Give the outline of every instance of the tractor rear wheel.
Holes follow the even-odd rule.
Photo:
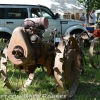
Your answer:
[[[65,96],[69,98],[73,97],[76,92],[77,89],[79,84],[79,78],[81,70],[80,65],[81,67],[80,57],[80,53],[78,44],[77,40],[73,37],[70,37],[68,43],[66,43],[66,41],[61,40],[57,48],[59,49],[59,52],[56,53],[55,63],[54,70],[54,75],[58,85],[57,86],[57,90],[59,93],[64,95],[64,98]]]

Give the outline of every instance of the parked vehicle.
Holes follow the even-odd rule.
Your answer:
[[[87,32],[86,28],[84,27],[82,22],[77,20],[71,20],[71,19],[69,20],[57,18],[59,17],[51,11],[48,7],[41,5],[31,5],[27,4],[29,5],[21,4],[0,4],[0,38],[3,38],[3,39],[1,39],[0,48],[3,48],[4,46],[4,42],[2,44],[2,40],[5,41],[6,40],[10,39],[10,38],[12,34],[14,29],[18,26],[22,24],[26,17],[27,18],[31,18],[44,17],[48,18],[49,23],[49,27],[45,30],[43,37],[44,36],[43,40],[46,41],[48,41],[48,39],[50,35],[50,34],[55,27],[57,29],[57,33],[61,32],[60,33],[64,36],[68,33],[73,34],[81,33],[84,32],[82,31]]]

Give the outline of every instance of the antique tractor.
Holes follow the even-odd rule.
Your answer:
[[[54,42],[56,41],[43,42],[42,39],[43,38],[42,35],[44,31],[48,26],[49,24],[47,18],[41,17],[39,18],[29,18],[25,19],[24,23],[24,27],[20,26],[14,29],[11,39],[8,42],[3,51],[1,57],[1,63],[0,70],[1,74],[4,84],[3,86],[5,86],[11,90],[12,92],[14,91],[18,91],[30,85],[34,77],[34,73],[37,67],[45,66],[49,75],[54,75],[55,78],[57,82],[57,86],[56,86],[59,93],[62,94],[69,96],[67,97],[72,97],[75,93],[77,89],[79,82],[79,77],[82,69],[81,68],[81,62],[80,49],[77,41],[74,37],[70,36],[64,36],[63,38],[61,34],[60,37],[58,40],[60,40],[59,43]],[[53,34],[53,38],[54,37],[58,35]],[[56,33],[56,30],[53,32]]]

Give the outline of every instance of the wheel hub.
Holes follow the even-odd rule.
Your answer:
[[[24,51],[22,47],[20,46],[15,46],[12,52],[12,53],[16,59],[21,59],[24,55]]]

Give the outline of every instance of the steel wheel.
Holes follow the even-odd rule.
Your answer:
[[[71,49],[69,50],[68,51],[68,52],[63,55],[65,55],[64,59],[63,70],[64,71],[63,80],[65,90],[69,89],[68,97],[72,97],[75,93],[78,87],[79,83],[79,79],[80,73],[79,68],[77,62],[77,56],[75,50]]]
[[[21,69],[16,68],[16,66],[12,64],[9,60],[7,56],[7,46],[6,46],[3,51],[1,58],[1,63],[0,70],[2,78],[4,82],[3,87],[5,86],[13,92],[14,91],[18,91],[24,88],[25,88],[25,87],[30,85],[34,77],[34,73],[30,73],[29,75],[26,74],[24,70],[20,68]]]
[[[96,38],[94,38],[91,43],[89,51],[90,62],[93,67],[95,68],[99,68],[100,66],[100,38],[98,37]]]
[[[69,98],[73,96],[75,94],[79,84],[79,79],[80,73],[82,69],[81,68],[81,64],[80,59],[81,61],[80,52],[80,51],[77,40],[75,38],[71,37],[70,36],[69,41],[70,42],[68,46],[67,44],[64,49],[64,56],[63,61],[64,59],[63,63],[64,61],[63,66],[63,73],[64,71],[63,80],[63,84],[66,91],[68,89],[69,90],[68,95]]]
[[[55,78],[58,84],[57,86],[57,90],[60,94],[64,94],[65,95],[69,98],[73,97],[78,87],[79,82],[80,70],[81,70],[80,65],[80,56],[79,47],[76,40],[74,39],[76,38],[70,37],[69,40],[71,44],[69,47],[69,44],[65,45],[63,40],[61,41],[60,42],[58,46],[58,48],[60,52],[57,53],[56,56],[55,60],[54,73]]]

